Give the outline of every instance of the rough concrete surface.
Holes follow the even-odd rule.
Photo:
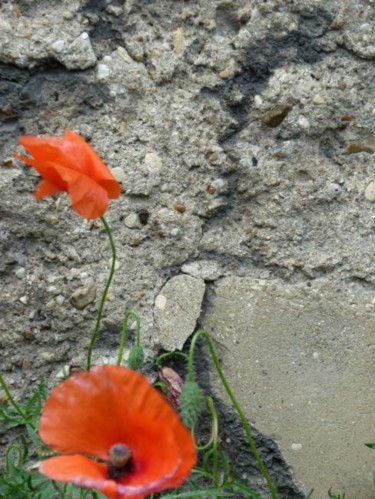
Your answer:
[[[19,134],[62,135],[65,129],[77,130],[92,144],[123,186],[123,196],[111,205],[106,217],[113,230],[118,253],[117,272],[109,295],[94,363],[113,360],[124,313],[131,308],[142,316],[142,335],[149,363],[157,351],[172,347],[166,343],[155,319],[157,297],[171,279],[181,276],[199,280],[206,287],[200,321],[229,349],[222,354],[226,370],[257,428],[278,442],[287,461],[277,469],[288,482],[282,497],[300,497],[287,470],[290,464],[295,481],[306,491],[313,486],[319,491],[314,497],[324,497],[330,484],[351,499],[373,498],[368,473],[375,465],[374,453],[362,445],[374,439],[373,343],[370,336],[375,306],[374,230],[375,50],[374,0],[48,0],[5,0],[0,3],[0,141],[2,165],[0,183],[1,370],[18,398],[30,391],[43,373],[51,386],[57,383],[62,365],[82,364],[111,259],[108,243],[99,221],[89,223],[73,214],[66,195],[36,203],[31,194],[38,181],[36,173],[13,158]],[[235,336],[240,343],[230,344],[222,296],[214,294],[230,282],[234,279],[225,310],[238,310],[231,322],[243,324]],[[248,318],[254,349],[247,354],[274,376],[272,385],[251,361],[230,360],[251,347],[244,338],[244,317]],[[256,394],[252,386],[245,397],[243,380],[255,375]],[[69,298],[86,295],[82,309],[76,308]],[[266,443],[263,450],[271,463],[275,444]],[[240,309],[239,287],[249,302]],[[322,461],[325,467],[324,479],[316,475]],[[294,387],[281,401],[279,390]],[[186,303],[177,289],[174,303]],[[185,305],[177,310],[186,315]]]

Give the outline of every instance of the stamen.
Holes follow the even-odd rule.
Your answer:
[[[113,445],[109,451],[110,461],[110,467],[120,468],[124,467],[128,463],[131,458],[131,453],[128,447],[121,443]]]

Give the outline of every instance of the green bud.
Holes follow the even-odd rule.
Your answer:
[[[130,352],[128,360],[128,366],[129,368],[137,371],[141,368],[144,362],[144,353],[143,348],[139,345],[134,345]]]
[[[202,395],[201,390],[198,384],[194,381],[186,381],[183,386],[180,398],[180,406],[181,416],[184,423],[188,428],[192,428],[196,422],[200,414],[202,405]]]

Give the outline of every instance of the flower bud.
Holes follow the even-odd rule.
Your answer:
[[[180,400],[180,404],[181,416],[183,421],[188,428],[192,428],[196,422],[199,416],[201,411],[202,401],[202,397],[201,390],[198,384],[194,381],[186,381],[182,389]]]
[[[141,368],[144,362],[144,353],[143,348],[139,345],[134,345],[130,352],[128,360],[128,367],[133,370],[137,371]]]

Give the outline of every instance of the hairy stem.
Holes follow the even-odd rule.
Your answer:
[[[119,349],[118,352],[118,356],[116,365],[120,367],[122,360],[128,326],[128,322],[130,318],[134,318],[136,322],[136,343],[139,347],[140,343],[140,319],[138,315],[132,311],[128,311],[125,316],[121,332]]]
[[[272,498],[273,499],[277,499],[277,492],[275,484],[273,483],[253,440],[250,426],[242,409],[234,395],[230,386],[227,381],[225,376],[222,370],[212,342],[207,332],[200,330],[195,333],[191,342],[190,346],[188,368],[188,379],[193,382],[194,378],[194,352],[197,341],[200,337],[204,338],[207,344],[218,375],[233,405],[239,416],[246,435],[247,441],[257,463],[260,471],[266,483]]]
[[[94,330],[92,334],[88,351],[87,360],[87,368],[88,372],[91,368],[92,358],[92,353],[96,342],[100,327],[101,321],[103,315],[105,303],[110,285],[112,281],[115,270],[116,258],[116,251],[113,239],[111,230],[107,222],[104,217],[100,217],[100,219],[108,236],[111,248],[112,254],[112,258],[110,272],[103,292],[99,308],[96,322]]]

